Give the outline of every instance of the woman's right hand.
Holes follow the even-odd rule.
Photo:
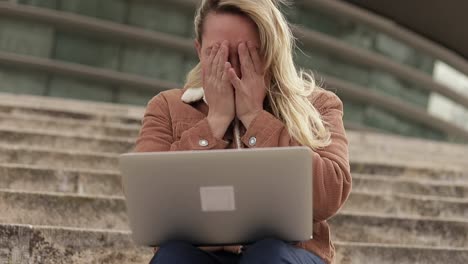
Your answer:
[[[215,137],[222,138],[232,120],[235,118],[235,107],[234,90],[228,76],[228,72],[232,66],[227,60],[229,51],[228,45],[228,41],[223,41],[221,44],[217,43],[212,46],[207,55],[202,61],[203,77],[203,86],[206,100],[209,106],[208,121]]]

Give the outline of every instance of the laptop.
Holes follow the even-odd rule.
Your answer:
[[[168,240],[182,240],[198,246],[206,246],[240,244],[248,244],[266,238],[274,237],[289,242],[305,241],[312,238],[312,151],[306,147],[283,147],[279,148],[231,149],[220,150],[130,153],[119,156],[120,167],[123,178],[123,185],[132,237],[136,244],[151,246],[158,246]]]

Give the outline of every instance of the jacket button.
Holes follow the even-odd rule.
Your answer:
[[[255,146],[256,142],[256,137],[253,136],[249,138],[249,145],[251,146]]]
[[[209,143],[208,142],[206,139],[200,139],[199,142],[199,146],[205,147],[208,146]]]

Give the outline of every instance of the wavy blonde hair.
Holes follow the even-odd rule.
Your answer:
[[[293,61],[293,50],[295,46],[295,40],[287,21],[278,8],[279,4],[286,3],[282,0],[203,0],[196,13],[194,22],[195,26],[195,38],[202,44],[203,24],[206,17],[210,12],[239,14],[248,17],[256,24],[260,39],[260,50],[268,73],[271,77],[270,85],[267,89],[267,98],[273,115],[284,123],[290,135],[300,143],[313,149],[324,147],[331,143],[330,134],[324,123],[319,112],[308,99],[316,89],[323,89],[316,85],[312,74],[302,69],[298,71]],[[185,87],[203,87],[201,62],[187,74]]]

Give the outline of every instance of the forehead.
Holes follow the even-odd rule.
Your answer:
[[[251,41],[258,47],[260,43],[257,28],[254,22],[248,17],[236,14],[224,13],[215,13],[213,12],[208,14],[205,20],[204,25],[202,39],[202,46],[208,47],[218,42],[225,40],[229,41],[231,46],[237,46],[240,42]]]

